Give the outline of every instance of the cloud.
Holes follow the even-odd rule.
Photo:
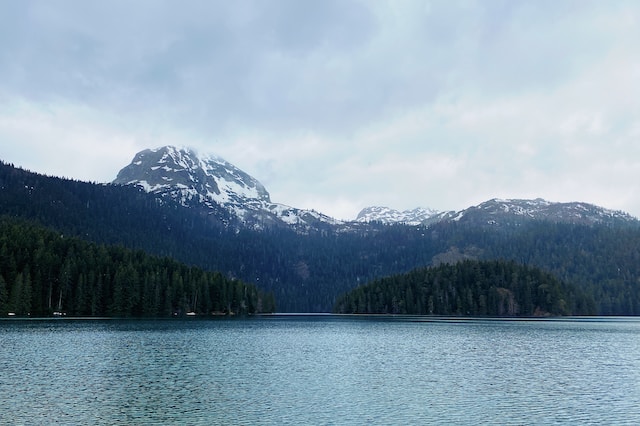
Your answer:
[[[119,127],[117,118],[110,120],[105,120],[104,114],[79,105],[58,104],[44,108],[25,101],[13,102],[10,107],[0,105],[0,137],[2,141],[2,160],[14,162],[18,166],[37,172],[56,176],[96,182],[106,182],[115,178],[113,164],[125,164],[130,161],[129,152],[136,149],[137,143],[134,135]]]
[[[346,219],[368,204],[384,204],[403,209],[423,205],[441,209],[461,209],[493,197],[543,197],[559,201],[578,199],[640,214],[639,173],[640,53],[635,45],[640,36],[640,6],[634,1],[454,1],[448,2],[335,0],[304,2],[293,0],[184,1],[90,2],[75,0],[7,2],[0,17],[0,145],[2,158],[42,172],[98,181],[110,181],[138,150],[169,144],[183,145],[220,155],[262,181],[277,202],[319,210]],[[68,161],[79,154],[84,161]]]
[[[338,94],[333,94],[334,81],[342,81],[339,55],[348,55],[366,41],[373,25],[370,14],[362,3],[330,1],[303,3],[295,1],[251,1],[223,2],[187,1],[176,7],[175,3],[165,1],[96,3],[67,1],[63,2],[28,2],[13,4],[13,15],[22,17],[23,25],[8,28],[3,48],[7,59],[0,71],[5,83],[28,98],[46,101],[63,93],[66,98],[81,102],[88,99],[104,108],[151,109],[151,115],[160,113],[209,129],[225,129],[234,125],[240,116],[258,125],[282,126],[284,116],[289,123],[318,117],[319,107],[329,114]]]

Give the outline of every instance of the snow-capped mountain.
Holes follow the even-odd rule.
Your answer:
[[[451,211],[439,212],[435,210],[419,208],[402,212],[384,207],[369,207],[362,210],[356,220],[360,222],[404,223],[412,225],[419,224],[427,225],[442,221],[452,221],[468,223],[476,225],[515,225],[532,220],[591,225],[598,224],[614,224],[637,223],[637,219],[622,211],[616,211],[583,202],[571,202],[567,203],[553,202],[538,198],[533,200],[525,199],[493,199],[457,212]]]
[[[409,225],[427,224],[433,222],[435,218],[437,222],[441,212],[432,209],[420,207],[410,210],[401,211],[382,206],[372,206],[364,208],[360,211],[356,218],[356,222],[378,222],[386,224],[401,223]]]
[[[612,225],[637,222],[637,219],[625,212],[612,210],[582,202],[552,202],[539,198],[534,200],[520,199],[492,199],[458,213],[452,219],[472,223],[493,225],[518,224],[528,220],[535,220],[589,225],[602,224]]]
[[[402,223],[409,225],[428,225],[443,221],[454,221],[481,226],[494,225],[515,225],[532,220],[587,224],[615,224],[638,223],[637,219],[624,212],[612,210],[582,202],[560,203],[537,199],[493,199],[457,212],[451,211],[439,211],[427,208],[399,211],[391,208],[377,206],[364,208],[353,222],[341,222],[313,210],[304,210],[272,202],[269,193],[259,181],[220,157],[211,155],[201,156],[192,149],[166,146],[155,149],[147,149],[136,154],[132,162],[120,171],[113,183],[137,186],[164,199],[171,199],[187,207],[203,209],[226,223],[259,228],[282,225],[292,227],[300,231],[323,228],[330,226],[344,230],[374,222],[387,224]]]
[[[163,198],[169,198],[177,201],[184,206],[198,208],[204,207],[221,218],[258,228],[284,224],[301,228],[326,224],[338,224],[339,222],[327,216],[312,210],[304,210],[271,202],[269,193],[259,181],[223,159],[212,155],[201,156],[193,149],[168,146],[155,149],[147,149],[136,154],[132,162],[120,171],[113,183],[117,184],[138,186],[147,192],[156,194]]]

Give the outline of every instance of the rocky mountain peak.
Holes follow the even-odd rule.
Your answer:
[[[147,192],[156,194],[162,198],[172,198],[187,207],[206,208],[213,212],[222,209],[241,224],[260,228],[273,225],[304,226],[314,223],[338,223],[336,221],[315,211],[302,210],[280,204],[272,203],[268,191],[259,181],[227,161],[215,155],[199,155],[194,149],[166,146],[154,149],[146,149],[136,154],[131,163],[120,170],[113,184],[134,185],[142,188]]]
[[[188,148],[177,148],[170,145],[156,149],[147,149],[136,154],[132,162],[120,171],[113,183],[127,185],[136,185],[142,187],[148,192],[162,194],[166,193],[180,200],[183,204],[220,202],[235,205],[259,202],[270,202],[269,194],[262,184],[257,180],[223,159],[212,155],[200,157],[197,152]]]

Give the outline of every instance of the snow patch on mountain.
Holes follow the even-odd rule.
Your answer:
[[[386,224],[399,223],[403,223],[409,225],[425,224],[431,221],[436,217],[442,213],[438,211],[428,208],[420,207],[410,210],[401,211],[387,207],[381,206],[371,206],[361,210],[357,216],[356,221],[368,223],[371,222],[378,222]]]
[[[540,198],[534,199],[502,199],[496,198],[464,210],[455,218],[481,224],[497,225],[502,224],[518,224],[525,220],[534,220],[591,225],[598,224],[629,223],[638,221],[625,212],[608,209],[584,202],[551,202]]]

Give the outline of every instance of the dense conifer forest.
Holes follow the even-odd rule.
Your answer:
[[[237,226],[222,209],[215,211],[183,207],[168,200],[160,201],[136,188],[88,183],[37,175],[0,162],[0,214],[38,224],[54,230],[59,234],[109,246],[115,245],[196,266],[230,280],[239,279],[275,296],[280,312],[330,312],[339,295],[378,278],[405,273],[414,269],[466,260],[512,260],[519,264],[542,268],[564,282],[575,286],[594,300],[596,315],[640,315],[640,227],[633,225],[626,226],[580,225],[546,222],[526,222],[503,226],[442,222],[427,226],[360,224],[348,231],[336,232],[330,229],[311,230],[303,235],[287,227],[275,227],[258,231]],[[9,289],[15,284],[5,275],[5,286]]]
[[[279,309],[285,312],[326,312],[331,310],[337,294],[375,277],[409,270],[417,265],[428,264],[432,256],[447,245],[434,244],[424,237],[422,230],[400,226],[369,226],[345,234],[322,230],[302,235],[289,228],[273,228],[257,231],[237,226],[222,211],[212,212],[195,208],[187,209],[168,200],[161,202],[154,196],[131,187],[95,184],[39,175],[0,162],[0,214],[27,219],[56,230],[64,234],[103,244],[114,244],[160,256],[165,256],[259,286],[263,290],[274,293]]]
[[[76,316],[115,316],[122,317],[137,316],[151,317],[193,314],[249,314],[275,311],[275,302],[272,295],[266,295],[254,286],[194,267],[179,263],[171,259],[150,256],[141,251],[134,251],[118,246],[104,246],[70,237],[22,221],[0,217],[0,315],[14,314],[18,316],[50,316],[55,312]]]
[[[528,267],[505,261],[475,261],[468,260],[452,264],[444,264],[431,268],[422,268],[403,274],[379,279],[355,289],[339,298],[333,312],[353,314],[395,314],[440,315],[506,316],[588,315],[593,315],[596,311],[594,300],[575,287],[562,282],[552,275],[537,268]]]

